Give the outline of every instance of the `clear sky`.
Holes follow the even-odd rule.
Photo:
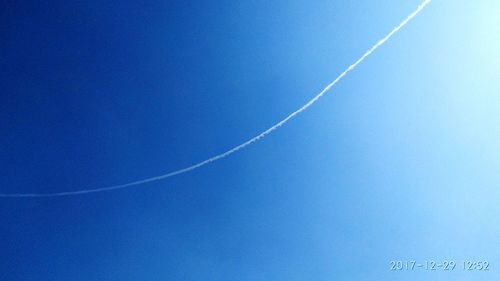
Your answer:
[[[73,197],[30,199],[0,199],[0,280],[229,280],[409,280],[500,280],[500,54],[500,1],[434,0],[425,10],[308,111],[262,141],[226,159],[187,174],[159,182],[119,191]],[[256,135],[306,102],[418,6],[419,0],[299,1],[17,1],[5,0],[0,11],[0,192],[56,192],[118,184],[175,170],[220,153]],[[390,271],[390,260],[438,261],[453,260],[460,264],[454,271]],[[462,261],[490,261],[490,272],[462,271]]]

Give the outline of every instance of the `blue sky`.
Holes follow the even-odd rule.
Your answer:
[[[349,75],[314,107],[265,139],[231,157],[185,175],[121,191],[82,196],[45,199],[0,199],[0,280],[456,280],[497,280],[500,248],[499,198],[500,138],[500,54],[499,2],[491,0],[471,1],[434,0],[417,18]],[[0,192],[57,192],[122,183],[178,169],[229,149],[266,129],[312,97],[419,5],[419,1],[364,0],[360,1],[202,1],[194,3],[160,1],[6,2],[0,12],[0,82],[2,86],[0,108]],[[389,261],[398,260],[488,260],[491,264],[491,272],[390,272]]]

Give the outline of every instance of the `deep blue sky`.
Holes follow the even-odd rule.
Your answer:
[[[0,199],[0,280],[288,280],[498,280],[500,261],[500,148],[500,55],[499,3],[495,1],[436,1],[310,110],[260,142],[231,157],[185,175],[127,190],[74,197],[35,199]],[[419,1],[376,0],[342,1],[20,1],[3,0],[0,11],[0,192],[56,192],[118,184],[175,170],[220,153],[259,133],[305,103],[416,7]],[[389,272],[389,261],[398,260],[489,260],[491,272]]]

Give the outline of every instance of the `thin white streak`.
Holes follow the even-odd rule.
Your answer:
[[[91,189],[85,189],[74,191],[51,193],[22,193],[0,194],[0,197],[52,197],[78,195],[92,193],[115,190],[139,185],[164,179],[188,172],[197,169],[210,163],[226,157],[236,152],[261,139],[275,130],[279,128],[293,118],[307,109],[315,103],[346,75],[353,70],[378,48],[384,44],[388,40],[411,20],[433,0],[424,0],[417,8],[416,10],[409,15],[389,33],[369,49],[356,61],[345,70],[318,94],[301,107],[265,131],[243,143],[225,152],[212,157],[193,165],[165,174],[145,179],[118,185]]]

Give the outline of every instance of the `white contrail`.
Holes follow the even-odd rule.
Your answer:
[[[259,140],[280,127],[315,103],[346,75],[354,69],[378,48],[381,46],[402,28],[433,0],[424,0],[421,4],[398,25],[390,32],[369,49],[356,61],[345,70],[318,94],[301,107],[265,131],[243,143],[227,151],[190,166],[165,174],[141,180],[131,182],[123,184],[104,187],[91,189],[85,189],[73,191],[50,193],[20,193],[0,194],[0,197],[52,197],[77,195],[107,191],[120,189],[143,184],[160,180],[191,171],[228,156],[238,151]]]

